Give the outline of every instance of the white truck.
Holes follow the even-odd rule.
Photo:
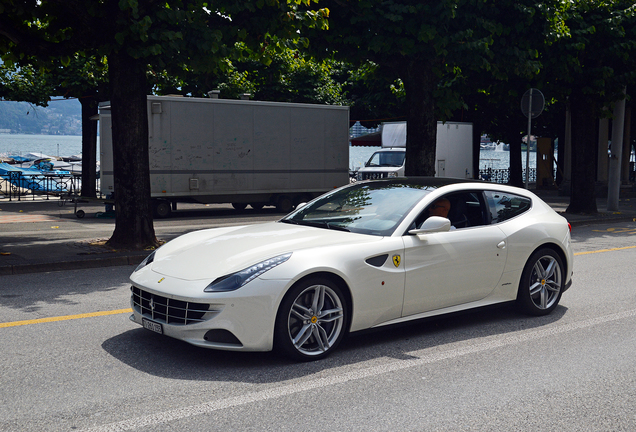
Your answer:
[[[148,96],[150,176],[152,197],[156,217],[168,217],[178,202],[229,203],[242,211],[248,204],[255,209],[274,204],[280,212],[288,212],[296,205],[349,182],[349,149],[348,145],[349,107],[322,105],[182,97]],[[113,192],[113,166],[110,103],[99,104],[100,138],[101,192],[107,196]]]
[[[456,122],[437,122],[436,162],[436,176],[443,177],[473,178],[472,123]],[[364,166],[357,171],[357,180],[363,180],[384,178],[401,177],[405,175],[406,137],[406,122],[384,122],[381,128],[381,144],[382,148],[373,154]]]

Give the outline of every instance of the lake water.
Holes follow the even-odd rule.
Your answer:
[[[12,134],[0,134],[0,156],[20,156],[30,152],[41,153],[50,156],[69,156],[81,154],[82,150],[82,136],[50,135]]]
[[[51,156],[70,156],[80,154],[82,150],[81,145],[81,136],[45,135],[11,134],[0,134],[0,156],[21,155],[32,152],[42,153]],[[508,169],[510,152],[501,150],[481,150],[479,168]],[[365,163],[374,152],[378,150],[378,147],[350,147],[349,156],[349,168],[354,169],[364,166]],[[536,168],[536,153],[530,152],[530,168]],[[522,167],[525,167],[525,152],[522,152]]]

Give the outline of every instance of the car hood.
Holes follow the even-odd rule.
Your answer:
[[[197,231],[181,236],[158,249],[151,267],[153,271],[163,275],[186,280],[212,279],[239,271],[264,260],[286,253],[311,248],[378,241],[381,237],[351,233],[319,228],[272,222],[263,224],[228,228],[212,229]]]

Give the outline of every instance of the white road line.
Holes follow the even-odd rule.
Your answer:
[[[601,324],[628,318],[636,316],[636,309],[564,325],[533,331],[525,332],[482,343],[431,354],[424,353],[429,349],[406,353],[417,358],[405,360],[397,360],[390,363],[328,377],[301,382],[250,393],[240,396],[217,400],[197,405],[167,411],[87,429],[86,432],[114,432],[127,431],[149,426],[166,423],[203,414],[208,414],[220,410],[273,399],[310,390],[334,385],[376,376],[387,373],[442,361],[512,345],[595,326]]]

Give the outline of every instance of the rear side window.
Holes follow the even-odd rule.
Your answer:
[[[525,197],[514,194],[494,191],[485,191],[485,195],[490,209],[493,224],[502,222],[517,216],[529,210],[532,203],[530,199]]]

